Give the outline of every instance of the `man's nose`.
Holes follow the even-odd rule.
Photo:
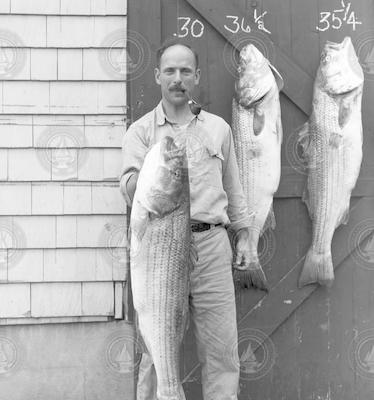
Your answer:
[[[179,70],[176,70],[174,76],[174,80],[176,83],[180,83],[181,81],[181,74]]]

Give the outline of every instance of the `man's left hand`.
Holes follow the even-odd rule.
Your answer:
[[[255,261],[251,261],[250,248],[250,237],[249,228],[244,228],[236,232],[234,239],[234,259],[233,266],[236,271],[234,273],[234,279],[239,280],[240,286],[247,287],[251,286],[268,291],[268,285],[266,277],[259,262],[256,262],[257,254]]]

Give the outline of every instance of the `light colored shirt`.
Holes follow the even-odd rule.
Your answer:
[[[186,143],[190,185],[191,221],[227,225],[235,231],[242,228],[250,226],[250,222],[245,199],[239,179],[239,173],[235,154],[231,128],[222,118],[203,110],[186,125],[180,126],[169,120],[163,110],[161,101],[156,108],[132,124],[125,133],[122,144],[123,164],[121,175],[121,189],[129,206],[131,206],[131,201],[127,192],[127,183],[132,175],[140,171],[146,154],[151,146],[167,135],[173,137],[175,142]]]

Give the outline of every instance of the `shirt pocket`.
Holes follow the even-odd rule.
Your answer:
[[[223,189],[222,178],[222,163],[224,159],[221,149],[220,149],[213,145],[207,144],[205,147],[205,157],[203,161],[205,169],[204,180],[207,185],[210,186],[221,189]]]

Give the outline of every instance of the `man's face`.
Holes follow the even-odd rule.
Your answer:
[[[155,80],[161,87],[162,98],[174,106],[179,106],[185,104],[189,99],[186,93],[187,92],[191,95],[194,88],[199,82],[200,76],[200,70],[196,68],[194,55],[192,51],[183,45],[173,45],[165,50],[161,57],[159,68],[155,68]]]

